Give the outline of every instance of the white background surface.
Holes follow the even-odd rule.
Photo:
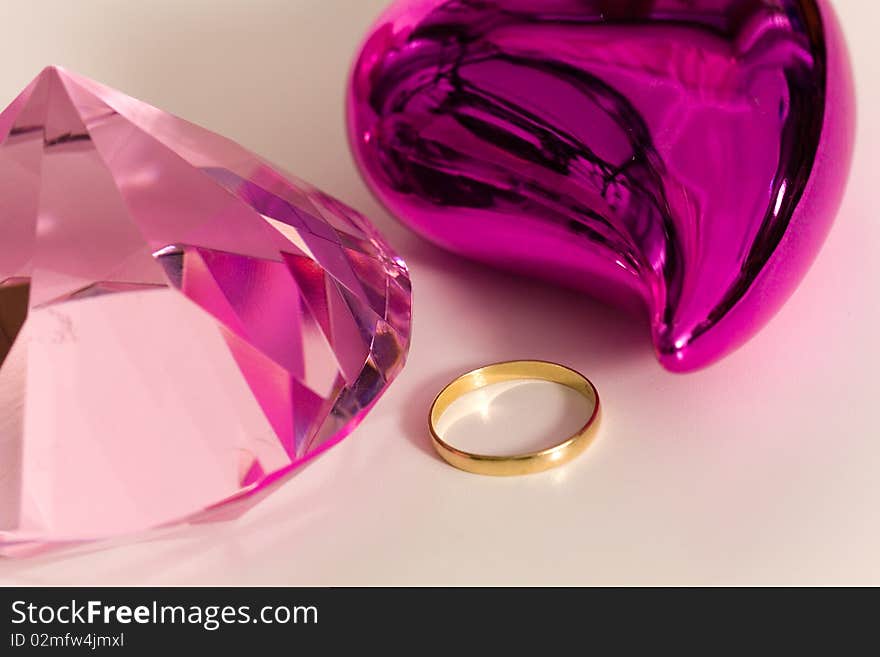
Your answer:
[[[842,0],[835,3],[850,43],[858,88],[859,122],[855,164],[846,200],[827,244],[797,293],[760,335],[725,361],[697,374],[671,375],[654,362],[646,326],[578,295],[460,261],[416,238],[389,218],[368,193],[349,156],[343,126],[343,96],[346,71],[359,39],[385,3],[381,0],[146,0],[2,1],[5,56],[0,64],[0,98],[5,106],[45,64],[60,64],[236,139],[373,217],[411,266],[415,292],[415,330],[409,365],[355,434],[290,480],[267,500],[236,522],[178,529],[146,540],[88,551],[0,562],[0,582],[7,584],[619,584],[880,583],[880,432],[877,427],[880,302],[880,230],[876,202],[880,107],[880,3]],[[561,469],[525,478],[483,478],[452,470],[431,453],[424,422],[430,399],[452,376],[483,363],[510,358],[541,358],[563,362],[589,375],[600,389],[606,411],[599,439],[581,459]]]

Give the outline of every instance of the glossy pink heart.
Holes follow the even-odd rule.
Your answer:
[[[355,155],[374,191],[399,218],[436,243],[466,256],[584,290],[617,304],[647,309],[658,359],[670,370],[688,370],[705,366],[743,343],[778,310],[802,278],[820,248],[838,208],[850,160],[854,119],[853,93],[846,49],[828,3],[806,0],[423,0],[395,3],[368,34],[353,69],[349,93],[349,129]]]

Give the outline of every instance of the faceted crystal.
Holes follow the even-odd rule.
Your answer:
[[[410,285],[406,267],[365,219],[337,201],[258,158],[235,143],[87,79],[56,68],[46,68],[0,116],[0,407],[0,553],[13,554],[55,544],[114,536],[174,522],[237,512],[261,489],[344,437],[356,426],[404,364],[410,332]]]

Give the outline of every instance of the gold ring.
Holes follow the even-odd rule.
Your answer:
[[[600,411],[600,401],[596,389],[588,379],[576,371],[558,364],[544,361],[524,360],[492,364],[466,373],[449,383],[434,400],[429,413],[429,426],[433,446],[441,457],[452,466],[473,473],[498,476],[520,475],[539,472],[564,464],[579,455],[593,440],[599,423]],[[494,384],[511,380],[540,380],[554,382],[575,390],[593,404],[592,413],[582,428],[558,444],[542,450],[509,456],[476,454],[457,449],[440,438],[436,429],[439,419],[453,402],[466,393]]]

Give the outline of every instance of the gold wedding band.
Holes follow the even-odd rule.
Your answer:
[[[576,371],[558,364],[544,361],[524,360],[493,364],[469,372],[457,378],[446,386],[434,400],[429,413],[429,425],[433,446],[441,457],[451,465],[462,470],[483,475],[507,476],[540,472],[566,463],[582,453],[595,437],[600,413],[600,401],[596,389],[588,379]],[[592,413],[582,428],[558,444],[543,450],[509,456],[478,454],[464,451],[450,445],[440,438],[436,429],[439,419],[455,400],[467,393],[494,384],[513,380],[540,380],[558,383],[576,391],[593,404]]]

